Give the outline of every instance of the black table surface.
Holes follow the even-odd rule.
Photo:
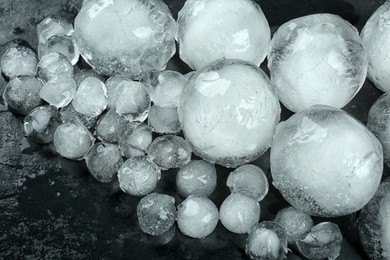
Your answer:
[[[229,232],[219,223],[215,231],[204,239],[194,239],[184,236],[176,226],[169,236],[152,237],[142,233],[137,225],[136,206],[140,198],[127,195],[120,190],[116,181],[108,184],[99,183],[90,176],[84,162],[71,161],[57,156],[51,146],[41,146],[25,138],[22,129],[22,118],[15,116],[8,112],[0,99],[0,259],[189,259],[247,259],[244,248],[246,236],[233,234]],[[73,20],[83,0],[0,0],[0,45],[17,38],[27,40],[34,48],[37,44],[36,25],[46,16],[55,16]],[[326,12],[340,15],[360,30],[370,16],[385,0],[277,0],[267,1],[259,1],[273,32],[283,23],[293,18],[309,14]],[[361,247],[356,228],[357,213],[347,216],[328,219],[314,218],[316,223],[328,220],[339,224],[344,236],[342,251],[338,259],[368,259]],[[366,124],[369,107],[382,94],[367,79],[362,89],[344,109]],[[279,209],[289,206],[274,187],[270,184],[270,192],[261,203],[261,220],[272,220]],[[175,192],[175,175],[177,170],[170,170],[163,173],[155,192],[170,194],[175,197],[177,205],[183,200]],[[229,192],[225,184],[227,176],[231,170],[217,166],[218,178],[218,185],[216,190],[210,197],[218,207]],[[190,69],[175,55],[168,65],[168,69],[186,73]],[[261,167],[266,172],[270,182],[269,151],[253,163]],[[165,0],[175,18],[185,1]],[[283,108],[282,120],[287,119],[292,113]],[[0,92],[4,90],[6,82],[0,75]],[[266,71],[266,66],[262,64],[262,68]],[[386,168],[384,175],[389,175]]]

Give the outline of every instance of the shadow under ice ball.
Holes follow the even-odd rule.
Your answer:
[[[130,75],[134,79],[139,78],[141,74],[153,70],[163,70],[175,51],[175,38],[177,31],[177,26],[167,6],[160,0],[151,0],[147,1],[135,0],[92,0],[85,1],[75,20],[74,37],[81,54],[88,63],[99,72],[104,74],[111,75],[115,73]]]
[[[195,153],[207,160],[229,167],[234,167],[256,159],[267,150],[271,142],[275,127],[279,120],[280,112],[279,102],[271,89],[271,84],[266,76],[261,70],[250,63],[244,61],[223,59],[214,63],[196,73],[187,84],[180,98],[178,109],[179,118],[185,136],[192,146]]]
[[[378,140],[365,126],[342,110],[326,106],[313,106],[294,115],[278,126],[273,140],[271,152],[271,171],[274,185],[291,205],[298,209],[311,215],[327,217],[347,215],[361,209],[372,197],[377,189],[382,176],[383,164],[382,146]]]

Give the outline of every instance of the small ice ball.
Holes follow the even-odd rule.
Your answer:
[[[42,100],[39,94],[42,88],[43,84],[40,80],[32,76],[19,76],[14,78],[7,84],[3,93],[3,98],[7,105],[9,110],[17,114],[26,115],[32,111],[36,107],[42,104]]]
[[[176,176],[176,186],[178,191],[181,196],[186,197],[191,195],[208,196],[215,190],[217,183],[217,177],[216,170],[215,166],[211,163],[207,161],[203,160],[193,160],[181,168],[178,172]]]
[[[73,28],[72,23],[69,22],[63,19],[56,18],[52,17],[47,17],[41,21],[37,26],[37,36],[40,44],[44,44],[53,36],[69,36],[73,34]]]
[[[271,81],[275,86],[280,100],[290,111],[297,112],[316,104],[328,105],[340,108],[345,106],[361,88],[365,80],[367,72],[367,61],[366,54],[361,41],[357,29],[345,20],[338,16],[330,14],[314,14],[291,20],[280,26],[272,39],[268,57],[268,66],[271,76]]]
[[[64,123],[59,126],[55,131],[53,140],[56,151],[62,156],[66,158],[74,160],[78,160],[83,159],[93,144],[94,140],[93,136],[85,126],[81,124],[68,123]]]
[[[88,128],[89,129],[93,129],[95,125],[98,120],[98,116],[88,116],[80,113],[76,111],[72,104],[70,104],[60,109],[61,120],[65,123],[66,122],[82,124]]]
[[[243,194],[239,193],[232,193],[222,202],[219,215],[221,222],[226,229],[234,233],[241,234],[249,232],[250,228],[259,221],[260,215],[260,206],[258,202],[254,199]]]
[[[92,69],[83,69],[78,72],[74,74],[74,79],[77,85],[78,86],[79,86],[81,82],[85,80],[85,79],[89,77],[93,77],[99,79],[100,81],[104,81],[104,78],[94,70]],[[107,90],[108,90],[108,86],[106,85]]]
[[[383,159],[382,146],[376,137],[361,123],[343,111],[339,109],[321,105],[317,105],[297,113],[284,122],[280,123],[273,140],[271,152],[271,172],[274,185],[291,205],[304,212],[314,216],[332,217],[346,215],[360,210],[373,196],[381,179],[383,168]]]
[[[54,75],[44,84],[39,93],[40,97],[48,103],[58,108],[66,107],[72,100],[75,96],[77,87],[75,82],[72,77],[66,74],[57,74],[59,75]]]
[[[95,143],[91,148],[85,157],[87,167],[92,176],[99,182],[111,182],[114,178],[123,162],[118,146],[113,144],[105,143]]]
[[[197,196],[193,195],[184,200],[178,207],[177,220],[178,226],[181,232],[186,235],[193,238],[203,238],[209,235],[213,232],[216,227],[218,223],[218,210],[215,204],[208,198],[204,196]]]
[[[119,169],[118,174],[118,179],[120,188],[125,192],[131,195],[136,196],[143,196],[153,191],[156,187],[157,183],[161,176],[160,171],[156,166],[145,157],[135,157],[126,160]]]
[[[226,184],[230,189],[231,193],[237,192],[241,193],[254,199],[260,201],[264,199],[268,192],[269,187],[267,178],[264,172],[258,166],[250,164],[246,164],[239,167],[237,169],[230,173],[227,179]]]
[[[39,44],[38,47],[38,53],[39,57],[42,57],[50,53],[60,53],[64,55],[71,63],[73,65],[74,65],[78,62],[79,58],[79,51],[75,43],[74,39],[68,36],[56,35],[48,39],[45,44]]]
[[[139,225],[142,231],[150,235],[154,236],[158,236],[163,234],[170,230],[173,226],[176,219],[177,214],[175,204],[175,199],[169,195],[154,193],[148,195],[141,199],[137,206],[137,216]]]
[[[272,221],[265,221],[254,225],[250,230],[246,242],[246,246],[245,250],[247,254],[252,259],[261,260],[265,259],[270,260],[277,260],[285,258],[288,250],[287,245],[287,240],[286,235],[284,231],[281,226],[277,223]]]
[[[135,121],[127,123],[125,128],[121,135],[120,135],[118,140],[120,149],[123,156],[128,158],[137,156],[141,156],[146,154],[148,148],[152,141],[152,131],[149,126],[141,122]]]
[[[118,143],[121,137],[122,133],[126,130],[129,125],[129,122],[112,110],[108,110],[99,120],[96,125],[95,132],[95,134],[100,140],[112,143]],[[152,140],[150,138],[150,144]]]
[[[227,58],[244,60],[253,63],[258,66],[264,59],[266,55],[271,37],[270,28],[266,18],[259,5],[252,1],[248,0],[187,0],[178,15],[178,19],[179,31],[177,39],[180,46],[180,58],[195,70],[201,69],[208,64],[220,58]]]
[[[108,107],[111,108],[115,107],[115,103],[118,98],[119,98],[120,94],[120,89],[123,85],[124,84],[133,82],[129,77],[125,75],[115,74],[106,80],[105,84],[107,89],[108,103]]]
[[[279,121],[280,113],[279,101],[273,92],[271,83],[265,73],[250,63],[244,61],[224,59],[216,62],[197,72],[188,82],[180,98],[178,109],[178,113],[184,135],[192,146],[195,154],[209,161],[229,167],[235,167],[256,159],[266,151],[270,146],[276,125]]]
[[[38,77],[42,80],[46,82],[50,80],[53,77],[57,75],[62,74],[71,77],[73,77],[73,67],[69,60],[63,55],[58,53],[50,53],[42,57],[37,65],[37,71]]]
[[[38,59],[36,54],[33,50],[28,47],[19,45],[20,46],[14,46],[6,50],[4,54],[2,55],[0,63],[1,63],[1,70],[4,75],[10,79],[14,78],[18,76],[36,76],[36,67],[38,63]]]
[[[161,107],[154,105],[150,109],[148,116],[148,123],[152,128],[154,132],[162,134],[177,134],[181,131],[181,127],[176,107]]]

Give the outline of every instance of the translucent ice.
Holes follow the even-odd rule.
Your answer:
[[[89,77],[94,77],[102,81],[104,81],[103,77],[96,72],[95,70],[91,69],[84,69],[74,74],[74,79],[78,87],[82,81]],[[107,85],[106,88],[108,89]]]
[[[361,209],[373,196],[379,184],[382,175],[383,165],[382,147],[377,138],[361,123],[340,109],[319,105],[302,111],[294,115],[278,126],[273,140],[271,152],[271,171],[274,185],[291,205],[300,210],[311,215],[328,217],[346,215]]]
[[[390,19],[390,2],[387,1],[376,10],[368,20],[361,32],[362,42],[367,54],[368,64],[368,78],[380,89],[384,91],[390,91],[390,49],[389,45],[390,39],[390,29],[389,25]]]
[[[368,127],[382,143],[384,156],[384,162],[390,167],[390,130],[389,132],[390,126],[390,96],[385,93],[373,104],[369,111],[367,125]]]
[[[61,118],[63,122],[68,122],[73,123],[82,124],[88,128],[88,129],[92,129],[95,125],[98,120],[98,116],[88,116],[80,113],[76,111],[72,104],[70,104],[65,107],[61,108],[60,111]]]
[[[275,86],[280,100],[290,111],[297,112],[316,104],[328,105],[340,108],[346,105],[360,89],[364,82],[367,72],[367,59],[357,29],[340,17],[332,14],[315,14],[294,19],[280,26],[273,37],[268,57],[268,67],[271,73],[271,79]]]
[[[249,0],[188,0],[178,15],[178,23],[179,27],[178,40],[180,47],[180,58],[188,64],[192,69],[197,70],[202,68],[211,62],[221,58],[229,58],[245,60],[258,65],[263,61],[267,53],[269,42],[271,37],[269,25],[259,5]]]
[[[113,143],[118,143],[122,134],[127,128],[129,124],[127,120],[126,120],[115,112],[116,111],[110,110],[102,116],[97,123],[95,131],[96,136],[101,140]],[[150,141],[151,143],[151,138]]]
[[[284,230],[287,236],[288,243],[294,245],[298,238],[302,235],[310,230],[314,225],[313,221],[309,215],[303,212],[292,207],[288,207],[283,209],[278,212],[275,218],[275,222],[277,222]]]
[[[218,223],[218,210],[215,204],[208,198],[204,196],[190,196],[185,200],[178,206],[178,210],[177,219],[178,226],[181,232],[186,235],[193,238],[203,238],[207,236],[213,232],[216,227]]]
[[[75,20],[75,31],[74,36],[81,53],[87,62],[100,73],[111,75],[115,73],[126,74],[137,80],[143,73],[153,70],[163,70],[175,51],[175,38],[177,31],[177,26],[167,6],[160,0],[143,1],[139,0],[122,0],[118,1],[106,0],[85,1]]]
[[[111,108],[115,107],[115,103],[118,98],[120,95],[120,89],[123,84],[127,84],[124,82],[128,82],[126,83],[129,84],[134,81],[132,81],[128,76],[116,74],[106,80],[105,84],[107,89],[108,103],[108,107]]]
[[[101,182],[108,182],[112,181],[115,175],[118,171],[123,162],[121,156],[120,151],[117,145],[106,143],[95,143],[91,148],[85,157],[87,167],[89,171],[95,179]]]
[[[119,136],[119,146],[121,150],[122,155],[129,158],[132,157],[145,155],[148,147],[152,141],[152,131],[149,126],[143,123],[136,121],[128,122],[123,133]]]
[[[160,107],[153,105],[150,109],[148,116],[148,123],[152,128],[154,132],[162,134],[177,134],[181,131],[181,127],[176,107]]]
[[[157,183],[161,176],[160,171],[156,166],[145,157],[135,157],[127,160],[123,163],[118,172],[118,177],[120,188],[125,192],[131,195],[136,196],[143,196],[153,191],[156,187]]]
[[[57,75],[62,74],[71,77],[73,77],[73,67],[69,60],[63,55],[58,53],[49,53],[41,58],[37,66],[37,69],[38,77],[45,82],[49,80],[53,77]]]
[[[41,89],[39,93],[40,97],[48,103],[58,108],[64,107],[68,105],[72,100],[75,96],[77,87],[75,82],[71,76],[64,74],[59,74],[57,75],[53,75],[44,85]]]
[[[226,184],[230,189],[231,193],[237,192],[241,193],[254,199],[260,201],[264,199],[268,192],[269,187],[267,178],[265,174],[258,166],[250,164],[246,164],[239,167],[235,170],[229,174]]]
[[[90,148],[93,144],[94,140],[93,136],[84,125],[78,124],[68,123],[64,123],[57,128],[54,134],[54,138],[53,140],[56,151],[62,156],[69,159],[78,160],[82,159],[86,155]]]
[[[285,259],[287,252],[287,240],[286,235],[284,231],[276,222],[270,221],[264,221],[253,226],[250,230],[247,238],[246,245],[246,252],[251,259],[266,260],[274,260]]]
[[[187,141],[180,137],[172,135],[166,135],[157,138],[152,142],[148,148],[148,154],[157,165],[163,169],[176,168],[182,167],[187,164],[190,160],[192,151],[190,146]]]
[[[362,210],[359,216],[359,220],[358,224],[360,240],[364,249],[371,259],[390,259],[390,178],[387,178],[382,182],[373,198],[371,200]]]
[[[169,195],[154,193],[148,195],[141,199],[137,206],[137,212],[138,222],[140,227],[142,231],[150,235],[156,236],[161,235],[168,231],[173,225],[176,219],[177,214],[175,204],[175,199]]]
[[[94,117],[100,115],[104,111],[107,106],[107,91],[104,83],[98,79],[94,77],[88,77],[80,83],[74,98],[72,101],[72,104],[76,111],[80,113],[85,115]]]
[[[176,176],[176,186],[178,191],[181,196],[186,197],[191,195],[208,196],[215,190],[217,183],[217,177],[216,170],[215,166],[211,163],[204,160],[193,160],[181,168],[178,172]]]
[[[342,242],[343,238],[341,232],[339,228],[336,224],[329,222],[323,222],[318,224],[311,228],[310,232],[307,233],[301,236],[297,242],[297,246],[300,253],[304,256],[309,259],[335,259],[339,256]]]
[[[235,167],[253,160],[257,158],[267,150],[271,143],[275,127],[279,120],[280,112],[279,102],[273,92],[271,84],[268,78],[260,69],[249,63],[237,60],[220,60],[197,72],[187,84],[180,98],[178,113],[184,135],[193,147],[195,154],[207,160],[229,167]]]
[[[69,36],[55,35],[48,39],[46,43],[44,44],[39,44],[38,49],[39,58],[50,53],[60,53],[62,54],[74,65],[78,62],[79,58],[79,52],[74,40],[70,37]]]
[[[71,23],[65,20],[52,17],[46,17],[45,19],[40,22],[37,26],[37,33],[38,39],[40,44],[45,44],[49,38],[56,35],[67,36],[68,36],[72,35],[73,31],[73,27]]]
[[[26,115],[31,112],[31,110],[40,105],[42,101],[39,95],[40,90],[42,89],[43,83],[39,80],[34,77],[30,76],[18,76],[10,81],[6,86],[3,95],[3,99],[7,104],[9,110],[15,113],[22,115]]]
[[[221,222],[225,228],[234,233],[241,234],[249,232],[250,228],[259,221],[260,215],[260,206],[258,202],[254,199],[243,194],[239,193],[232,193],[222,202],[219,215]]]
[[[36,53],[31,49],[27,47],[23,46],[15,46],[8,49],[4,53],[1,58],[1,70],[3,74],[7,77],[11,79],[17,76],[23,76],[21,75],[30,76],[36,76],[36,68],[38,60]]]
[[[24,130],[26,135],[34,141],[40,143],[44,144],[48,144],[53,141],[54,133],[58,126],[62,123],[58,112],[56,108],[52,106],[39,106],[32,110],[24,119]]]

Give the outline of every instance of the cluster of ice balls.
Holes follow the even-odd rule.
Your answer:
[[[125,0],[121,1],[91,0],[85,2],[75,21],[75,25],[57,18],[46,18],[37,27],[39,43],[37,55],[27,43],[18,40],[8,43],[1,59],[1,71],[9,81],[3,95],[10,111],[25,116],[24,127],[27,136],[43,145],[53,142],[57,152],[68,159],[85,160],[91,175],[100,182],[111,182],[117,177],[121,190],[135,196],[145,196],[136,208],[140,227],[145,233],[156,236],[170,231],[176,220],[182,233],[195,238],[202,238],[213,232],[219,220],[225,228],[235,233],[248,233],[246,252],[254,259],[278,259],[286,255],[288,245],[294,247],[306,258],[335,258],[339,254],[342,236],[338,226],[326,221],[315,226],[309,215],[328,217],[345,215],[360,210],[374,195],[382,177],[383,155],[387,164],[389,153],[387,130],[389,114],[387,93],[370,109],[368,126],[378,139],[362,124],[341,110],[357,93],[368,75],[377,87],[385,91],[389,88],[387,58],[388,54],[390,5],[388,1],[374,13],[365,26],[360,38],[357,29],[337,15],[319,14],[297,18],[282,25],[271,39],[269,25],[260,7],[250,0],[214,0],[186,1],[176,23],[163,1]],[[260,222],[260,202],[268,193],[268,181],[264,172],[255,165],[246,164],[262,155],[270,146],[273,184],[293,207],[280,211],[273,221]],[[385,194],[379,207],[368,206],[376,202],[377,194],[363,211],[381,216],[372,223],[375,236],[363,238],[370,254],[370,245],[380,238],[383,255],[388,258],[388,216]],[[216,187],[217,174],[213,163],[238,168],[231,172],[226,183],[231,193],[218,208],[208,197]],[[176,178],[177,191],[185,200],[176,208],[174,197],[154,192],[163,170],[179,168]],[[172,71],[162,71],[175,52],[175,37],[179,44],[180,58],[196,71],[185,75]],[[290,110],[298,113],[279,125],[280,107],[278,99]],[[267,55],[271,79],[257,67]],[[81,55],[93,69],[79,70],[75,65]],[[206,160],[191,160],[192,152]],[[182,131],[185,139],[176,135]]]

